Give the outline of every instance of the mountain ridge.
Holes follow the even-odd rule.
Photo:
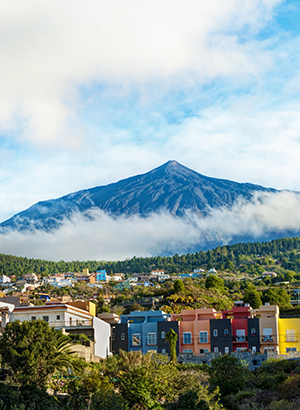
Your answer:
[[[60,227],[65,219],[71,219],[75,212],[89,218],[90,209],[99,209],[113,216],[126,216],[137,215],[144,217],[154,212],[166,211],[175,216],[183,216],[187,211],[191,211],[201,216],[205,216],[213,208],[225,207],[230,208],[239,197],[250,200],[255,192],[280,192],[275,189],[249,183],[240,183],[228,180],[208,177],[186,167],[174,160],[170,160],[164,164],[145,173],[136,175],[113,183],[77,191],[58,198],[39,202],[1,223],[0,227],[2,231],[13,230],[23,231],[41,229],[49,232]]]

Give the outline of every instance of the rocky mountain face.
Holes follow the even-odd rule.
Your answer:
[[[255,192],[275,192],[277,190],[247,183],[241,183],[204,176],[174,161],[169,162],[144,174],[131,177],[109,185],[96,187],[72,193],[57,199],[39,202],[0,224],[1,231],[14,230],[22,231],[40,229],[50,231],[59,228],[65,219],[70,219],[74,213],[78,213],[89,218],[89,211],[93,209],[100,209],[113,216],[128,215],[138,215],[144,217],[154,212],[166,211],[175,216],[181,216],[190,211],[205,216],[211,208],[231,207],[239,196],[249,201]]]

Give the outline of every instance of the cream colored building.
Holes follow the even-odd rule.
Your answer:
[[[265,304],[255,311],[256,316],[259,317],[260,333],[260,344],[262,353],[268,350],[279,352],[279,329],[278,325],[279,313],[279,308],[277,305],[273,305]]]

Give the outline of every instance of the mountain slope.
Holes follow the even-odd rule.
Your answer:
[[[165,210],[176,216],[182,216],[189,210],[203,216],[212,208],[226,207],[230,208],[235,201],[239,197],[249,200],[255,192],[275,192],[277,190],[247,183],[239,183],[231,181],[207,177],[185,167],[175,161],[170,161],[165,164],[147,173],[131,177],[105,186],[101,186],[72,193],[57,199],[39,202],[24,211],[17,214],[0,224],[2,231],[11,230],[27,230],[42,229],[48,231],[58,228],[65,218],[70,219],[74,213],[79,213],[89,217],[88,211],[95,208],[100,209],[114,216],[136,214],[144,217],[151,213]]]

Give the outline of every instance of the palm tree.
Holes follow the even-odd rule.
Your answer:
[[[56,332],[56,338],[54,346],[53,363],[55,370],[65,370],[73,367],[72,359],[74,358],[74,354],[75,352],[71,350],[71,338],[67,335],[60,332]]]

